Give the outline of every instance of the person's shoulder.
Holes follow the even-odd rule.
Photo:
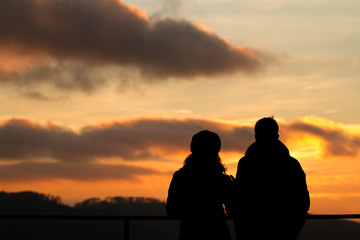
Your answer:
[[[193,174],[193,170],[191,170],[188,166],[184,166],[182,167],[178,170],[174,172],[173,177],[178,178],[180,178],[191,175]]]
[[[243,164],[249,161],[253,156],[257,154],[258,150],[258,144],[255,142],[253,142],[247,149],[245,152],[245,155],[241,158],[239,159],[238,164],[239,166],[239,164]]]
[[[237,168],[239,172],[240,169],[247,169],[245,168],[251,167],[254,161],[251,161],[251,157],[244,155],[246,156],[244,156],[241,158],[240,159],[238,162]]]
[[[245,153],[245,156],[250,156],[256,153],[257,153],[258,149],[258,145],[260,145],[256,142],[253,142],[247,149]]]
[[[278,140],[274,143],[276,147],[275,148],[278,154],[278,155],[286,157],[291,155],[290,154],[290,153],[288,149],[284,143],[282,141]]]
[[[184,167],[181,168],[174,172],[173,177],[174,178],[180,177],[180,176],[184,175],[185,169],[184,171]]]
[[[185,181],[186,181],[187,177],[185,176],[187,175],[183,168],[180,168],[180,169],[174,172],[172,177],[172,181],[171,182],[176,185],[181,184]]]
[[[222,173],[220,176],[220,178],[227,180],[230,179],[231,181],[231,175],[230,175],[226,173]]]
[[[289,156],[289,160],[295,169],[299,172],[301,172],[301,174],[305,175],[305,173],[299,161],[293,157],[291,156]]]
[[[301,165],[299,161],[295,158],[291,156],[288,157],[288,158],[291,163],[299,167],[301,167]]]

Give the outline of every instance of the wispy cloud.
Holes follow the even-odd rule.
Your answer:
[[[0,81],[22,84],[47,82],[60,89],[79,89],[87,91],[95,89],[108,78],[91,70],[95,66],[99,68],[106,66],[129,67],[136,68],[143,77],[143,81],[150,81],[154,78],[166,79],[170,77],[191,78],[198,76],[210,76],[238,72],[252,73],[261,70],[269,62],[273,60],[273,55],[252,48],[235,46],[226,40],[212,32],[207,31],[197,25],[185,20],[168,18],[158,19],[150,19],[146,13],[137,7],[127,5],[121,1],[113,0],[49,0],[45,1],[31,0],[2,0],[0,4],[0,50],[12,58],[12,64],[5,60],[0,62]],[[167,8],[176,8],[180,1],[174,1]],[[24,66],[24,56],[29,60]]]

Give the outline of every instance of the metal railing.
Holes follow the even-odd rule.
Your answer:
[[[145,220],[181,220],[177,217],[161,216],[127,216],[105,215],[0,215],[0,219],[29,220],[113,220],[124,221],[124,240],[130,240],[130,221]],[[307,219],[360,219],[360,214],[314,214],[316,215],[310,214],[312,215],[307,215]],[[233,217],[225,217],[226,220],[233,220]]]

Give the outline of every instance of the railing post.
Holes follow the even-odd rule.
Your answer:
[[[124,240],[129,240],[130,238],[130,225],[129,220],[130,222],[129,218],[124,218]]]

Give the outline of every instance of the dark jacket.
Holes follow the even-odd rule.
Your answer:
[[[231,181],[230,177],[224,174],[212,174],[211,171],[184,166],[178,171],[174,173],[169,189],[166,207],[167,215],[181,218],[180,233],[180,239],[184,239],[188,240],[193,239],[230,239],[229,229],[224,218],[225,214],[223,205],[230,197],[230,193]]]
[[[241,224],[245,225],[249,223],[248,219],[261,219],[258,224],[278,225],[279,221],[288,226],[297,224],[299,232],[304,223],[306,215],[310,205],[309,193],[307,187],[306,180],[306,176],[300,164],[295,158],[291,157],[287,148],[280,140],[271,142],[267,142],[263,144],[256,142],[249,146],[244,157],[239,162],[236,177],[236,183],[234,207],[234,214],[237,220],[243,220]],[[276,227],[272,226],[272,230]]]

